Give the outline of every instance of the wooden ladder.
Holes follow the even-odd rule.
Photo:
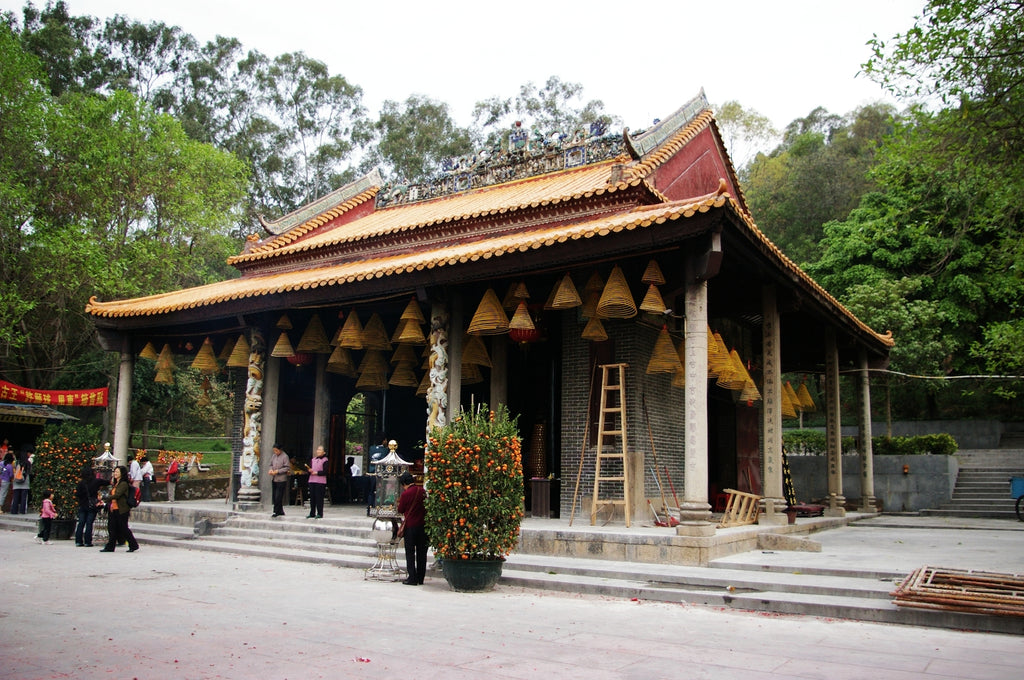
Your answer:
[[[627,460],[627,440],[625,378],[625,363],[601,364],[602,375],[593,496],[591,511],[591,525],[595,525],[598,511],[602,506],[623,505],[626,528],[630,526],[630,509],[629,476]],[[621,481],[621,498],[608,496],[608,489],[602,495],[602,482],[607,486]],[[606,450],[606,438],[619,438],[620,447]],[[608,470],[603,469],[603,465],[608,465]]]

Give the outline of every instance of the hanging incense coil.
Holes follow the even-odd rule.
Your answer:
[[[785,388],[781,389],[781,410],[783,418],[797,418],[797,412]]]
[[[800,386],[797,391],[797,396],[801,406],[801,411],[808,413],[816,412],[816,406],[805,383],[801,382]]]
[[[485,293],[469,325],[467,332],[472,335],[491,335],[507,333],[509,327],[509,321],[494,290],[489,288]]]
[[[509,323],[509,328],[523,330],[535,330],[535,326],[529,312],[526,302],[523,301],[519,303],[513,316]]]
[[[717,378],[720,364],[718,360],[718,347],[714,335],[709,326],[707,329],[707,350],[708,378]]]
[[[140,352],[138,356],[145,359],[150,360],[155,362],[159,356],[153,345],[149,340]]]
[[[732,369],[729,373],[721,372],[716,384],[721,387],[731,390],[742,390],[743,387],[748,377],[749,377],[737,352],[734,348],[729,355],[730,360],[732,364]]]
[[[664,303],[661,295],[656,285],[651,284],[640,306],[640,310],[654,314],[664,314],[667,308]]]
[[[413,297],[407,305],[399,319],[406,321],[413,321],[419,324],[427,322],[415,297]]]
[[[588,322],[582,333],[581,337],[589,341],[596,342],[602,342],[607,340],[608,336],[601,321],[597,317],[593,317]]]
[[[271,356],[285,358],[290,357],[295,355],[295,352],[288,336],[286,332],[282,332],[280,335],[271,352]]]
[[[362,331],[364,349],[389,351],[392,349],[387,331],[379,314],[374,312]]]
[[[408,366],[399,366],[394,371],[389,381],[389,385],[400,387],[418,387],[420,381],[416,376],[412,368]]]
[[[313,314],[308,325],[296,347],[296,352],[303,353],[329,354],[333,351],[329,342],[322,322],[318,314]]]
[[[388,369],[388,364],[386,359],[382,350],[368,350],[365,354],[357,369],[358,373],[362,376],[368,373],[382,375],[386,376]]]
[[[659,286],[665,284],[665,279],[659,266],[656,260],[652,259],[648,264],[641,279],[642,283],[645,283]]]
[[[217,356],[218,361],[226,361],[230,358],[235,342],[232,338],[228,338],[223,347],[221,351]]]
[[[685,388],[685,370],[686,369],[682,368],[675,372],[672,379],[671,383],[672,387],[681,388]]]
[[[488,354],[486,346],[482,338],[478,336],[465,336],[461,362],[464,364],[470,364],[492,368],[492,363]]]
[[[175,367],[173,354],[169,344],[165,343],[157,359],[156,366],[157,370],[166,369],[173,370]]]
[[[356,388],[360,390],[379,391],[387,390],[389,386],[387,380],[387,376],[383,374],[367,373],[359,376],[356,383]]]
[[[727,380],[735,370],[728,350],[720,334],[716,332],[713,335],[715,350],[713,354],[709,353],[709,375],[713,374],[721,380],[724,374]]]
[[[646,369],[646,374],[661,373],[674,373],[683,368],[675,347],[668,332],[667,327],[663,326],[658,336],[650,359]]]
[[[238,338],[235,342],[230,356],[227,361],[227,367],[248,367],[249,363],[250,346],[244,334],[240,334]]]
[[[430,377],[429,372],[425,372],[423,377],[419,384],[415,393],[417,397],[418,396],[425,397],[429,392],[431,385]]]
[[[604,281],[599,272],[595,270],[589,278],[584,288],[584,292],[599,292],[603,290],[604,286]]]
[[[283,330],[290,330],[294,328],[287,314],[283,314],[280,318],[275,325],[278,329]]]
[[[477,384],[483,382],[484,378],[481,370],[479,366],[475,364],[471,364],[463,363],[461,366],[461,384],[466,385]]]
[[[525,282],[520,281],[511,285],[508,290],[505,297],[502,302],[503,309],[508,310],[515,309],[520,302],[530,297]]]
[[[173,371],[169,368],[163,368],[157,370],[154,380],[155,383],[174,384]]]
[[[207,337],[203,342],[196,356],[192,362],[191,367],[205,374],[211,374],[215,372],[219,369],[217,362],[216,356],[213,351],[212,340]]]
[[[580,312],[581,317],[587,319],[598,318],[597,307],[600,297],[600,292],[589,292],[587,296],[586,302],[583,303]]]
[[[349,349],[360,350],[364,348],[363,339],[363,328],[356,311],[352,310],[346,319],[338,336],[338,346]]]
[[[633,299],[624,275],[620,267],[615,265],[601,295],[596,309],[597,315],[603,318],[622,319],[633,318],[637,313],[637,308]]]
[[[418,357],[410,344],[401,344],[395,351],[390,360],[390,364],[403,364],[409,366],[415,366],[418,361]]]
[[[426,344],[426,337],[419,323],[411,319],[400,320],[392,339],[392,343],[398,344],[417,345],[422,345]]]
[[[559,281],[557,285],[553,288],[552,293],[544,307],[545,309],[558,310],[571,309],[582,305],[582,301],[574,285],[570,274],[566,273]]]
[[[350,351],[340,346],[335,348],[327,362],[326,371],[352,377],[356,377],[358,373]]]
[[[798,395],[788,380],[783,386],[782,390],[786,395],[795,410],[799,412],[803,410],[802,404]]]
[[[760,401],[762,397],[756,385],[752,379],[749,376],[741,391],[739,396],[740,400],[751,404],[756,401]]]

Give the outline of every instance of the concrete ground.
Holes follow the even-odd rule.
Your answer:
[[[0,566],[4,584],[0,599],[0,678],[186,678],[190,679],[365,678],[622,678],[863,679],[956,678],[999,679],[1019,676],[1024,637],[834,620],[803,616],[757,614],[697,605],[657,603],[526,590],[502,585],[489,594],[452,593],[443,580],[430,577],[423,588],[363,580],[362,570],[144,544],[139,552],[103,553],[62,540],[48,546],[37,545],[30,531],[0,530]],[[842,529],[817,533],[823,553],[745,553],[743,559],[793,561],[807,569],[815,559],[862,568],[937,566],[1021,572],[1023,525],[934,526],[930,532],[900,525],[943,519],[882,517]]]

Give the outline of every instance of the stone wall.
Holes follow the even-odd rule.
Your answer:
[[[935,508],[951,499],[959,468],[955,456],[920,455],[910,456],[877,456],[873,457],[875,496],[884,512],[914,512],[930,508]],[[789,456],[789,463],[798,502],[822,501],[828,497],[826,455]],[[861,455],[856,454],[842,456],[843,476],[843,494],[848,500],[861,498]],[[908,465],[908,474],[903,473],[903,465]]]

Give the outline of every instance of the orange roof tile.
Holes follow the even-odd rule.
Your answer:
[[[783,268],[790,270],[804,285],[814,291],[838,312],[854,321],[860,328],[889,346],[894,345],[891,335],[878,334],[858,319],[778,249],[759,229],[729,194],[721,191],[693,200],[643,206],[626,212],[580,223],[556,225],[515,232],[477,241],[375,258],[369,258],[321,267],[243,277],[192,288],[123,301],[99,302],[92,298],[86,308],[86,313],[106,318],[151,316],[249,298],[314,288],[348,284],[364,280],[400,275],[404,273],[448,266],[542,248],[574,240],[603,237],[619,232],[646,228],[724,207],[731,209]]]
[[[326,223],[335,215],[324,212],[271,240],[229,260],[232,264],[255,261],[287,254],[310,251],[329,246],[369,239],[428,226],[547,205],[623,189],[641,184],[641,177],[612,183],[612,167],[628,159],[621,158],[571,170],[541,175],[421,202],[385,208],[347,224],[315,234],[296,242],[297,238]]]

